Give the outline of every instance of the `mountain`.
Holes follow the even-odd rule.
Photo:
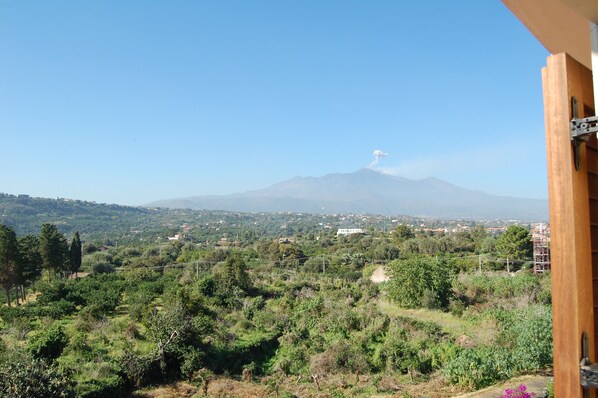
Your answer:
[[[336,173],[318,177],[296,177],[264,189],[228,195],[211,195],[156,201],[147,204],[143,207],[156,207],[238,211],[249,212],[291,212],[332,214],[337,213],[364,213],[390,215],[405,215],[423,217],[493,219],[544,220],[548,219],[548,204],[546,200],[527,199],[489,195],[481,191],[465,189],[435,178],[428,178],[421,180],[413,180],[385,174],[369,169],[362,169],[352,173]]]

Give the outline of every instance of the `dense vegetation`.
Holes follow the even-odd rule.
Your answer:
[[[144,387],[186,380],[198,395],[218,396],[218,383],[243,378],[251,388],[258,388],[260,396],[367,396],[425,391],[428,396],[452,396],[456,391],[480,388],[513,376],[546,371],[552,364],[550,277],[530,273],[526,262],[531,242],[527,229],[513,225],[502,236],[493,237],[482,226],[455,233],[432,234],[401,224],[390,233],[380,229],[346,237],[307,229],[291,238],[275,239],[250,233],[231,246],[181,241],[104,246],[92,241],[80,242],[78,233],[70,241],[52,224],[44,224],[37,235],[17,235],[12,228],[2,225],[0,240],[0,275],[13,282],[2,285],[4,299],[19,286],[20,305],[0,306],[0,392],[6,396],[90,397],[125,396]],[[369,277],[379,266],[385,266],[391,280],[378,286]],[[505,273],[503,256],[509,256],[519,273]],[[448,324],[433,317],[449,317],[452,323]],[[81,270],[83,278],[68,278]]]

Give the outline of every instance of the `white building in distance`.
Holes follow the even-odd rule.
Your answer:
[[[363,233],[363,229],[359,228],[352,228],[350,229],[338,229],[337,232],[336,236],[342,235],[345,236],[355,234],[361,234]]]

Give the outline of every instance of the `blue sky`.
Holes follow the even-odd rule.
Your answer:
[[[0,0],[0,192],[48,197],[61,197],[136,205],[159,199],[206,194],[224,194],[262,188],[296,176],[319,176],[335,172],[352,172],[372,163],[374,149],[388,153],[375,168],[409,178],[437,177],[463,187],[503,195],[536,198],[547,198],[545,147],[540,72],[548,53],[499,1],[298,1],[34,1]]]

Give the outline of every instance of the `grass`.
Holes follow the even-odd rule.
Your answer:
[[[495,323],[490,320],[484,321],[483,325],[477,324],[475,325],[461,318],[455,316],[450,313],[438,310],[420,309],[409,309],[401,308],[394,304],[382,299],[378,299],[377,304],[381,312],[391,317],[399,316],[412,318],[419,321],[432,322],[439,325],[443,331],[455,337],[466,335],[472,338],[478,344],[486,345],[493,342],[497,332]]]

